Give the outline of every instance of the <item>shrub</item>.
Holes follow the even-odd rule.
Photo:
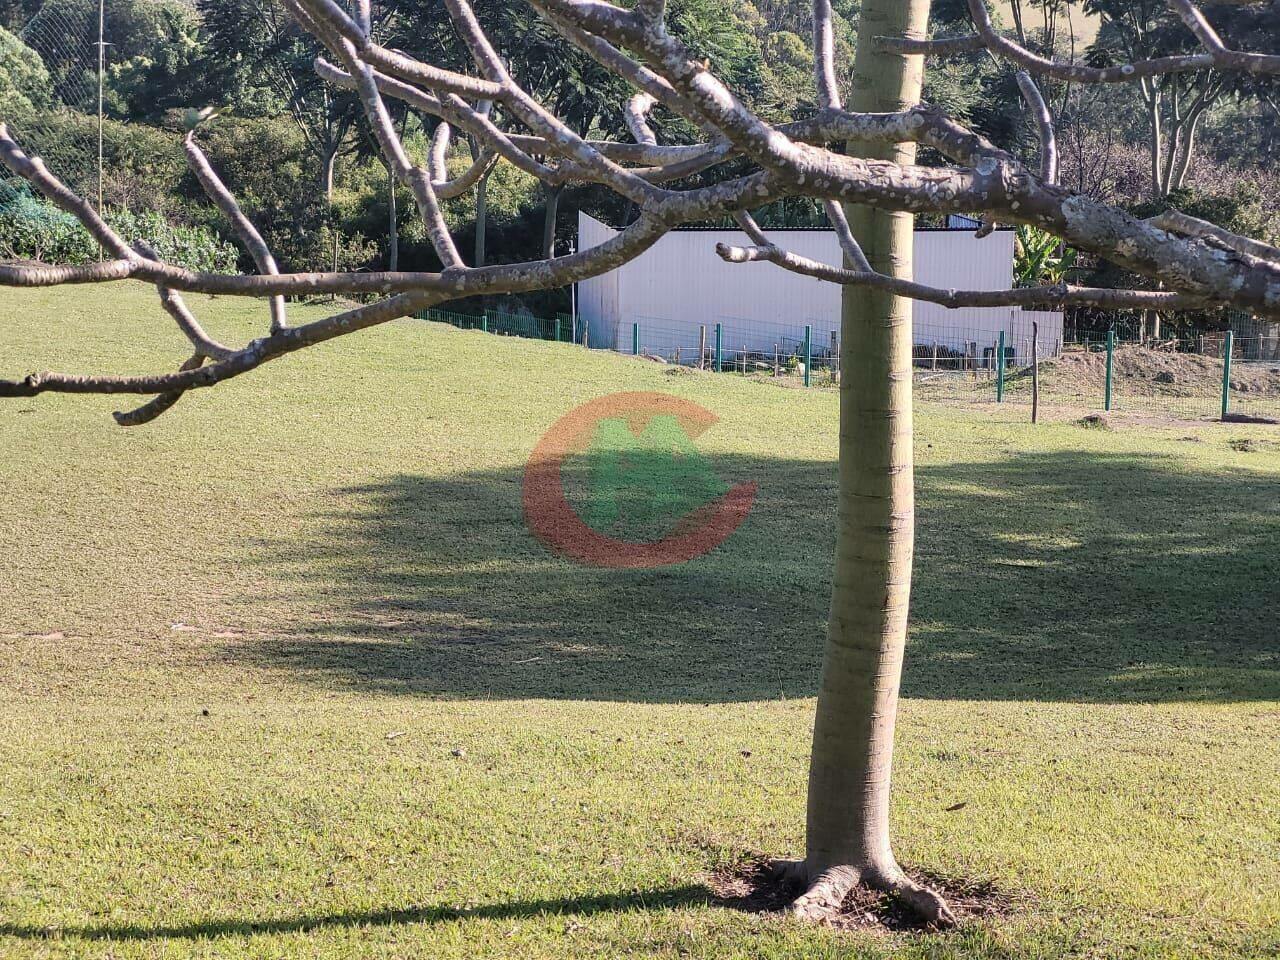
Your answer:
[[[166,262],[195,271],[231,273],[237,270],[239,251],[237,247],[224,241],[212,230],[203,226],[174,225],[153,210],[135,214],[127,209],[108,213],[108,223],[130,244],[142,239],[148,242]]]
[[[83,263],[96,259],[96,244],[74,217],[24,192],[19,192],[9,201],[0,206],[0,254],[7,259],[26,259],[54,263]]]
[[[77,264],[98,260],[98,245],[74,217],[20,189],[9,201],[0,205],[0,255],[8,259],[37,260],[50,263]],[[166,262],[192,270],[212,272],[233,272],[237,266],[239,251],[207,227],[175,225],[154,211],[135,212],[125,209],[108,211],[106,219],[126,242],[147,241]]]

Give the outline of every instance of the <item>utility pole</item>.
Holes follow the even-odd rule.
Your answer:
[[[105,80],[105,0],[99,0],[99,39],[97,44],[98,52],[98,213],[102,212],[104,205],[104,102]]]

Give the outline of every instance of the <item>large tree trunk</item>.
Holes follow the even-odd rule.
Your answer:
[[[544,188],[546,197],[542,246],[542,259],[550,259],[554,258],[554,247],[556,235],[556,226],[560,199],[564,189],[563,184]]]
[[[1151,134],[1149,147],[1152,181],[1152,198],[1159,200],[1167,195],[1162,178],[1162,161],[1164,153],[1164,133],[1162,123],[1162,96],[1154,81],[1143,81],[1151,84],[1151,92],[1147,101],[1149,129]]]
[[[806,855],[802,874],[809,886],[794,907],[799,914],[818,918],[836,908],[852,885],[860,883],[897,892],[929,919],[944,924],[952,919],[943,901],[906,879],[891,850],[888,816],[895,719],[906,634],[913,551],[912,358],[912,301],[867,287],[847,286],[843,290],[842,310],[838,524],[832,602],[811,754]],[[849,110],[894,113],[919,102],[923,72],[922,57],[881,53],[875,46],[876,36],[926,36],[930,0],[863,0]],[[913,216],[850,205],[845,212],[874,269],[895,277],[912,278]],[[915,146],[850,142],[850,154],[914,163]]]
[[[475,242],[473,267],[483,267],[486,261],[487,205],[487,188],[488,176],[487,174],[479,181],[476,191]]]
[[[389,215],[388,222],[389,241],[388,256],[388,268],[392,273],[399,269],[399,239],[397,198],[396,194],[397,182],[394,170],[388,166]]]
[[[326,148],[321,158],[321,181],[320,185],[327,203],[332,203],[335,181],[335,174],[336,162],[339,149],[337,145]]]

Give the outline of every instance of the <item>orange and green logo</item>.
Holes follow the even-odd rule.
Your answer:
[[[691,401],[660,393],[614,393],[579,406],[557,421],[538,441],[527,464],[523,484],[523,504],[528,527],[550,550],[587,565],[618,568],[660,567],[687,561],[713,550],[736,530],[753,506],[757,488],[755,482],[731,486],[717,475],[709,459],[696,448],[695,441],[719,419]]]

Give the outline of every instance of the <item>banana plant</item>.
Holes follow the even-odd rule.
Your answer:
[[[1063,243],[1058,237],[1034,226],[1022,225],[1017,228],[1015,236],[1014,267],[1016,284],[1020,287],[1030,287],[1064,283],[1070,271],[1076,266],[1077,252]]]

